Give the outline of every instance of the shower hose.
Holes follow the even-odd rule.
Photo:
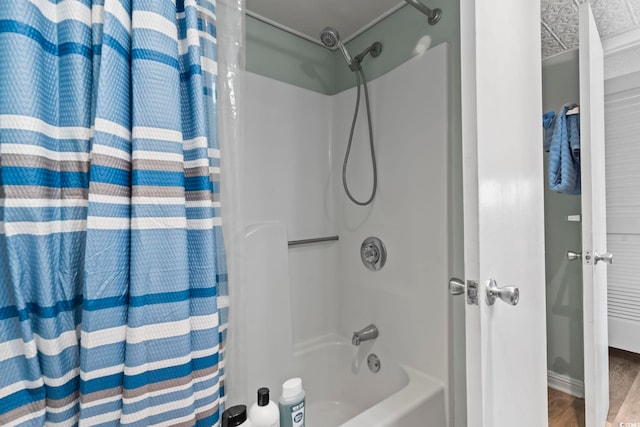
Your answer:
[[[357,93],[355,110],[349,136],[347,148],[343,164],[342,175],[343,187],[349,199],[354,203],[361,206],[369,205],[373,200],[377,191],[377,164],[375,155],[370,106],[366,77],[362,69],[359,65],[355,71],[357,86]],[[354,133],[358,115],[361,95],[361,82],[364,87],[365,100],[368,126],[369,137],[373,174],[373,184],[371,193],[369,198],[363,202],[356,199],[351,193],[348,187],[347,178],[347,167],[353,140]]]

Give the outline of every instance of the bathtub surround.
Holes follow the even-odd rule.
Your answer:
[[[288,263],[288,283],[278,279],[274,285],[290,287],[291,309],[288,315],[294,319],[293,324],[284,320],[275,330],[287,331],[288,343],[299,343],[337,330],[337,294],[335,248],[339,241],[297,246],[287,249],[287,241],[337,235],[337,230],[332,220],[333,205],[330,167],[331,113],[332,101],[330,97],[247,72],[246,81],[246,97],[245,202],[245,224],[263,228],[279,222],[283,230],[280,234],[268,237],[278,249],[268,254],[273,257],[283,255]],[[277,390],[285,379],[294,375],[288,375],[267,386]],[[258,262],[261,256],[257,253],[258,258],[248,257],[249,262]],[[277,307],[288,307],[285,301],[277,302]],[[268,324],[253,324],[257,327],[270,328]],[[264,265],[264,269],[275,268],[275,266]],[[264,191],[266,182],[270,191]],[[259,280],[255,286],[262,286]]]
[[[279,222],[253,224],[247,228],[245,242],[246,246],[244,312],[239,318],[245,321],[240,331],[245,337],[244,344],[246,378],[244,383],[234,384],[235,403],[253,401],[255,390],[261,387],[267,387],[272,390],[278,390],[281,384],[280,378],[290,377],[289,366],[293,363],[292,304],[292,299],[289,276],[290,265],[286,243],[287,233],[283,223]]]
[[[446,286],[449,266],[442,254],[449,252],[448,154],[448,45],[437,46],[371,83],[372,112],[376,121],[377,148],[380,152],[380,192],[371,206],[361,208],[346,201],[340,178],[346,131],[350,124],[355,89],[330,97],[250,73],[247,77],[247,177],[246,182],[248,237],[253,240],[261,234],[272,243],[247,243],[252,261],[271,246],[270,261],[250,268],[256,275],[252,285],[266,299],[262,291],[280,293],[282,287],[290,287],[290,304],[273,302],[278,311],[250,321],[252,328],[278,344],[270,362],[257,354],[266,367],[259,383],[274,388],[293,375],[302,377],[309,397],[306,408],[306,427],[343,425],[369,427],[391,422],[422,425],[420,420],[430,419],[434,427],[442,427],[450,416],[445,409],[451,384],[451,368],[447,354],[450,347],[450,302]],[[356,195],[370,187],[370,162],[365,154],[367,133],[358,128],[349,179]],[[365,237],[380,236],[389,250],[386,267],[376,272],[366,269],[360,258],[360,248]],[[355,347],[350,343],[353,331],[373,322],[379,330],[379,336]],[[286,248],[287,240],[339,235],[339,241]],[[365,361],[372,352],[380,358],[382,368],[377,374],[369,370]],[[424,77],[433,82],[435,89],[410,83]],[[262,191],[265,182],[273,183],[269,192]],[[440,186],[405,184],[439,182]],[[288,263],[289,281],[283,275]],[[279,230],[268,237],[267,229]],[[278,270],[278,277],[265,277]],[[249,379],[252,388],[259,380]]]
[[[436,25],[428,25],[426,17],[408,4],[348,43],[347,47],[352,51],[359,51],[375,41],[380,41],[384,47],[384,52],[373,61],[368,62],[366,68],[368,79],[374,79],[404,63],[430,47],[446,42],[450,48],[449,63],[450,77],[447,82],[450,99],[447,117],[449,134],[447,159],[443,160],[449,165],[447,178],[448,186],[448,203],[450,207],[450,220],[448,224],[451,241],[449,248],[449,277],[464,277],[463,257],[462,172],[460,96],[460,60],[459,1],[446,2],[441,21]],[[450,399],[453,403],[455,426],[466,426],[466,380],[464,306],[464,298],[453,298],[450,319],[453,328],[450,352],[453,356],[452,373],[455,385],[451,391]],[[348,69],[336,67],[336,92],[355,86],[355,82]],[[429,86],[434,83],[423,77],[418,77],[412,84]],[[424,115],[417,120],[428,120],[428,116]],[[338,52],[334,52],[335,59],[339,61]]]
[[[373,79],[405,62],[426,49],[444,41],[451,45],[449,86],[451,99],[448,117],[450,137],[449,149],[449,204],[451,208],[451,220],[448,227],[453,243],[449,246],[450,277],[464,277],[463,266],[462,182],[460,117],[459,2],[455,1],[449,3],[441,21],[435,26],[428,25],[424,16],[407,5],[346,44],[351,51],[359,51],[378,39],[384,43],[384,53],[366,65],[367,77]],[[355,80],[348,70],[340,53],[336,51],[316,51],[320,46],[247,17],[247,70],[324,94],[332,94],[355,85]],[[450,397],[455,409],[455,426],[466,426],[466,416],[464,303],[463,298],[453,298],[451,316],[453,327],[453,338],[451,352],[455,366],[454,373],[455,395]],[[268,62],[269,55],[260,49],[268,47],[279,50],[278,61]],[[327,246],[308,247],[300,254],[309,253],[309,261],[316,251],[325,250]],[[296,266],[295,261],[292,265],[292,274],[298,276],[304,269]],[[306,265],[312,273],[318,264],[310,261]],[[312,284],[317,279],[310,273],[305,276]],[[292,280],[292,293],[296,293],[296,280]],[[332,288],[333,282],[323,282],[325,287]],[[307,140],[300,137],[299,142],[306,146]],[[314,171],[318,166],[314,164],[310,166]],[[332,58],[326,58],[326,52],[331,54]],[[345,69],[337,70],[338,64]],[[264,100],[265,105],[269,105],[269,100]],[[320,307],[326,307],[321,301]],[[326,271],[319,276],[324,277]]]
[[[454,1],[439,5],[443,10],[442,19],[435,25],[429,25],[425,16],[408,4],[376,25],[349,42],[347,46],[351,51],[358,52],[375,41],[381,42],[384,47],[383,53],[373,61],[368,61],[366,67],[367,77],[372,80],[397,67],[429,48],[446,41],[450,48],[450,54],[448,58],[449,76],[447,83],[449,97],[447,120],[449,133],[447,158],[443,160],[449,165],[447,177],[448,189],[448,204],[450,208],[450,218],[448,232],[451,237],[451,243],[448,248],[449,277],[464,277],[463,255],[462,176],[460,72],[460,42],[459,1]],[[451,390],[450,398],[453,403],[455,426],[466,426],[466,372],[465,351],[464,298],[452,298],[452,308],[450,312],[450,320],[453,330],[450,352],[453,363],[450,367],[455,385]],[[336,66],[336,92],[355,86],[355,81],[346,68]],[[433,82],[423,77],[417,77],[413,84],[417,86],[432,86]],[[341,59],[338,52],[333,52],[337,65]],[[426,114],[416,120],[422,121],[430,119]]]
[[[339,304],[339,334],[349,337],[358,328],[372,321],[379,330],[379,335],[372,343],[372,348],[384,352],[394,360],[413,367],[435,378],[442,384],[449,384],[449,369],[447,351],[449,344],[449,298],[447,294],[448,268],[441,254],[448,253],[448,147],[447,113],[448,109],[448,64],[449,46],[442,44],[403,64],[370,83],[372,114],[375,127],[380,183],[377,198],[370,208],[357,207],[348,200],[340,184],[342,152],[345,144],[345,132],[350,126],[354,88],[335,95],[332,119],[333,129],[332,143],[335,219],[341,239],[338,248],[338,276],[341,280]],[[368,157],[366,123],[360,122],[356,128],[348,179],[353,193],[358,197],[369,193],[371,185],[371,163]],[[364,267],[360,258],[360,244],[369,236],[379,237],[386,245],[387,263],[381,270],[373,272]],[[431,85],[415,84],[421,79],[429,81]],[[428,351],[438,347],[443,351]]]

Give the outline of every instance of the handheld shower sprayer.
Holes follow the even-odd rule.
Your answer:
[[[370,53],[373,58],[379,56],[382,50],[382,44],[378,42],[373,43],[353,59],[341,41],[337,31],[331,27],[325,27],[320,34],[320,39],[323,45],[332,49],[338,47],[345,59],[348,67],[355,73],[357,90],[355,110],[351,126],[347,147],[343,164],[342,175],[343,187],[348,198],[357,205],[362,206],[369,205],[374,200],[377,190],[377,164],[375,155],[372,124],[368,90],[366,77],[361,64],[366,55]],[[347,170],[348,162],[353,140],[356,122],[360,105],[361,83],[363,84],[364,89],[368,128],[369,134],[369,141],[373,173],[373,183],[371,192],[369,198],[365,201],[358,201],[351,193],[347,181]]]
[[[382,50],[382,45],[379,41],[374,43],[354,58],[350,54],[340,39],[339,34],[333,27],[325,27],[320,34],[320,39],[324,46],[331,49],[337,47],[341,52],[347,64],[352,71],[355,71],[361,68],[361,63],[365,56],[370,53],[373,58],[379,56]]]
[[[336,47],[340,50],[346,61],[348,66],[354,71],[354,59],[353,59],[340,39],[339,34],[334,28],[330,27],[325,27],[320,34],[320,38],[322,43],[328,48],[332,49]]]

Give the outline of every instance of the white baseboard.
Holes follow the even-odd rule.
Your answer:
[[[570,377],[566,375],[557,373],[552,371],[548,371],[547,375],[548,386],[552,388],[571,395],[580,398],[584,398],[584,385],[583,381],[577,380]]]

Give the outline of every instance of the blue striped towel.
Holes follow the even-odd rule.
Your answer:
[[[557,117],[555,121],[555,125],[549,148],[549,159],[548,176],[550,189],[554,191],[574,195],[581,194],[580,142],[580,121],[579,114],[567,116],[567,112],[577,106],[577,104],[567,104],[562,107],[561,113]]]

